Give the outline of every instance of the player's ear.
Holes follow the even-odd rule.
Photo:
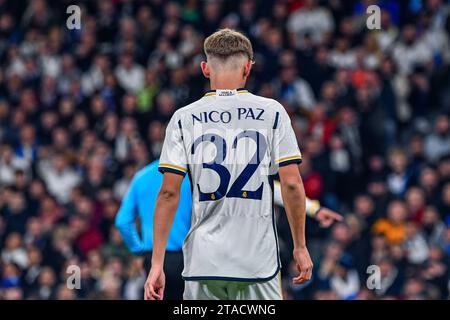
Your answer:
[[[206,61],[202,61],[201,64],[201,68],[203,75],[207,78],[211,77],[210,76],[210,71],[208,63]]]
[[[244,78],[247,78],[250,74],[253,62],[254,61],[248,60],[244,66],[244,72],[243,74]]]

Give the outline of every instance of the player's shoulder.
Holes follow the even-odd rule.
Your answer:
[[[180,108],[174,112],[173,117],[177,119],[179,119],[183,118],[183,116],[196,109],[205,106],[205,102],[204,97],[201,98],[195,101]]]
[[[272,98],[269,98],[253,94],[248,94],[247,98],[255,102],[268,109],[270,109],[276,112],[286,111],[285,110],[281,103],[280,103],[276,100]]]

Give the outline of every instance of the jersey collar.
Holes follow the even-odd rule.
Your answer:
[[[210,90],[206,92],[204,96],[232,96],[236,94],[250,93],[249,92],[247,89],[243,88],[237,88],[239,89],[234,89],[214,90]]]

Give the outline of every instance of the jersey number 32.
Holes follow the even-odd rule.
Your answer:
[[[252,199],[261,200],[263,189],[263,183],[255,190],[244,190],[243,188],[257,169],[266,152],[267,144],[265,137],[257,131],[247,130],[239,133],[235,138],[231,148],[236,149],[238,141],[243,138],[249,138],[255,141],[257,146],[256,151],[250,161],[228,189],[230,183],[231,177],[230,173],[226,167],[222,164],[226,157],[227,153],[227,147],[225,139],[216,134],[205,134],[197,138],[192,145],[191,154],[194,154],[198,146],[204,142],[209,142],[213,143],[216,149],[216,155],[214,159],[207,163],[202,163],[203,169],[207,169],[215,171],[220,178],[219,186],[216,191],[209,193],[202,192],[199,183],[197,186],[199,193],[199,201],[216,201],[224,197],[233,198]]]

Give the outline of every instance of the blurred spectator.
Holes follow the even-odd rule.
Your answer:
[[[9,185],[13,184],[14,180],[15,173],[19,170],[26,172],[28,172],[29,168],[29,163],[25,160],[20,158],[15,155],[12,149],[9,145],[4,145],[1,147],[0,170],[0,183],[4,185]]]
[[[119,65],[116,67],[115,74],[118,80],[119,85],[120,85],[127,91],[134,93],[138,92],[143,86],[145,73],[143,67],[135,63],[131,54],[129,53],[125,53],[121,55]]]
[[[412,73],[414,67],[418,65],[423,65],[431,61],[432,57],[432,52],[430,48],[427,44],[422,37],[418,36],[416,26],[411,24],[408,24],[403,27],[401,39],[398,43],[394,45],[393,49],[393,56],[399,68],[399,72],[407,75]]]
[[[62,203],[66,203],[69,199],[70,191],[76,186],[80,183],[80,179],[78,175],[68,166],[66,158],[64,154],[57,154],[49,161],[41,161],[40,164],[39,169],[41,173],[41,176],[45,182],[49,192],[53,195]]]
[[[441,157],[450,153],[450,121],[448,115],[441,115],[436,119],[434,132],[427,137],[425,141],[425,153],[428,159],[432,161],[436,161]]]
[[[318,5],[316,0],[306,0],[304,6],[296,11],[291,15],[287,24],[288,30],[293,33],[294,39],[297,46],[301,47],[305,36],[310,36],[316,44],[319,44],[323,39],[325,33],[334,31],[334,23],[331,14],[327,8],[319,6]]]
[[[23,268],[27,267],[28,263],[28,258],[25,250],[22,243],[22,239],[20,234],[16,233],[11,233],[7,238],[5,242],[5,246],[2,250],[1,255],[3,262],[16,263],[19,267]]]
[[[377,234],[381,234],[386,237],[387,241],[392,244],[400,243],[406,239],[406,228],[407,210],[406,206],[402,201],[398,200],[393,200],[389,205],[387,209],[387,217],[377,220],[373,226],[373,231]]]
[[[335,267],[334,274],[331,278],[330,284],[332,289],[336,292],[337,296],[341,299],[348,300],[353,300],[359,292],[360,288],[360,284],[358,275],[356,271],[351,266],[350,261],[346,261],[350,257],[343,256],[339,262]]]

